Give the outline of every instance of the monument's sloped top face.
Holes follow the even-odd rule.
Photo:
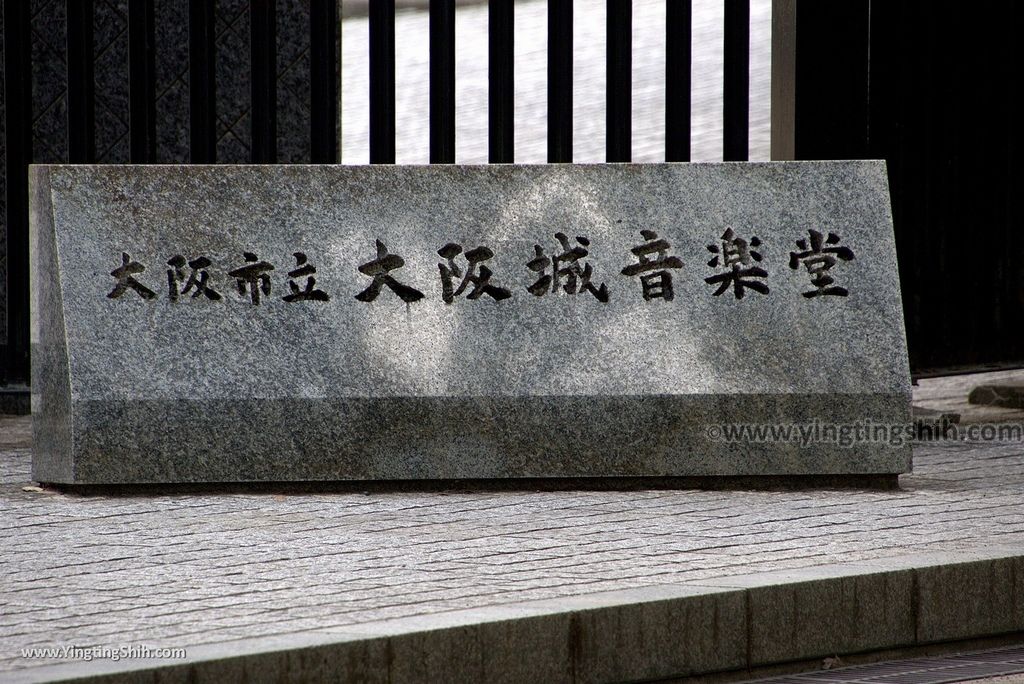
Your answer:
[[[81,399],[228,396],[434,396],[613,395],[818,392],[847,393],[905,390],[907,367],[890,215],[882,163],[851,162],[823,164],[423,167],[52,167],[48,168],[75,394]]]
[[[362,442],[378,438],[367,425],[399,408],[389,400],[457,402],[466,423],[431,416],[429,430],[454,431],[483,451],[512,448],[504,431],[553,429],[562,408],[577,431],[607,419],[598,414],[654,398],[681,414],[755,417],[760,405],[772,415],[850,417],[862,397],[866,417],[901,420],[906,416],[909,382],[895,250],[883,162],[496,166],[43,166],[33,169],[35,281],[59,315],[36,315],[39,359],[59,359],[69,381],[39,387],[69,387],[63,401],[37,399],[68,414],[66,444],[104,454],[122,449],[94,423],[102,408],[146,432],[144,405],[174,434],[193,406],[211,430],[235,410],[273,445],[308,453],[308,437],[333,420],[335,432],[357,425]],[[636,426],[675,435],[682,429],[659,408]],[[477,423],[488,411],[508,421],[498,437]],[[417,420],[405,416],[400,430],[391,415],[379,432],[412,430]],[[521,464],[519,475],[565,473]],[[363,476],[358,468],[339,474],[312,473],[314,477]],[[588,399],[612,401],[588,416]],[[221,475],[221,479],[263,479],[272,475]],[[546,438],[537,437],[524,449],[543,450]],[[176,479],[181,463],[155,478]],[[662,445],[658,463],[677,446]]]

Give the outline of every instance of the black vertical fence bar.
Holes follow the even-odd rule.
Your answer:
[[[395,11],[394,0],[372,0],[369,4],[369,41],[370,61],[369,65],[370,95],[370,163],[395,163]]]
[[[665,157],[667,162],[686,162],[690,160],[691,126],[691,70],[692,48],[692,0],[669,0],[666,4],[666,72],[665,91],[666,95],[665,124],[666,142]]]
[[[572,109],[573,97],[572,92],[573,42],[573,0],[548,0],[548,121],[547,138],[549,163],[572,163]]]
[[[750,12],[749,0],[725,0],[724,31],[724,77],[723,110],[724,140],[723,159],[727,161],[746,161],[748,157],[749,83],[749,42],[750,28],[749,24]]]
[[[276,112],[277,104],[276,89],[277,85],[276,48],[276,0],[250,0],[250,12],[251,116],[251,134],[250,159],[252,163],[275,163],[277,159],[277,121]]]
[[[216,161],[216,96],[215,59],[215,25],[214,2],[207,0],[190,0],[189,5],[189,136],[190,162],[199,164],[212,163]]]
[[[337,0],[312,0],[310,7],[310,97],[311,109],[310,124],[311,162],[325,164],[336,163],[339,159],[337,129],[338,124],[337,59],[337,33],[338,25]]]
[[[797,2],[795,23],[796,63],[794,69],[794,119],[796,126],[794,142],[796,160],[874,158],[868,151],[870,106],[876,105],[882,92],[871,92],[878,84],[891,85],[891,75],[883,70],[873,69],[877,57],[892,60],[891,54],[882,50],[893,45],[904,47],[909,43],[891,42],[889,25],[876,23],[872,18],[882,16],[898,24],[900,3],[895,4],[896,10],[880,8],[882,3],[873,4],[868,0],[850,0],[840,3]],[[923,82],[923,77],[906,83],[905,88],[919,87]]]
[[[29,297],[28,168],[32,155],[30,8],[25,0],[3,0],[4,32],[5,144],[7,260],[7,289],[6,348],[0,346],[0,385],[11,383],[27,383],[29,379]]]
[[[75,0],[67,3],[67,71],[68,77],[67,100],[68,134],[68,158],[70,163],[91,163],[95,161],[94,123],[95,117],[93,26],[94,6],[93,0]]]
[[[607,0],[606,30],[607,36],[606,66],[607,80],[606,123],[606,162],[631,162],[631,90],[632,6],[631,0]]]
[[[155,51],[154,0],[131,0],[128,7],[129,81],[129,115],[130,147],[129,158],[132,163],[151,163],[155,161]]]
[[[489,40],[488,55],[489,93],[488,97],[489,135],[488,158],[490,163],[514,163],[514,5],[513,0],[489,0]]]
[[[429,42],[430,64],[429,104],[430,146],[429,158],[431,163],[454,163],[455,159],[455,0],[429,0]]]

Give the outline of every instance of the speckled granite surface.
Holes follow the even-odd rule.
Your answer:
[[[815,163],[473,167],[35,167],[33,174],[35,480],[74,483],[344,479],[894,473],[909,470],[910,443],[874,440],[842,445],[833,440],[723,439],[730,424],[909,425],[909,378],[885,171],[880,161]]]

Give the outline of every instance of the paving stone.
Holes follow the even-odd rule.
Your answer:
[[[49,671],[61,659],[31,660],[20,657],[20,648],[73,644],[149,644],[188,648],[190,658],[238,656],[245,640],[259,634],[302,649],[316,646],[309,632],[337,630],[321,639],[341,639],[373,621],[419,619],[423,630],[454,624],[445,616],[471,609],[489,611],[543,600],[546,614],[577,621],[588,647],[576,662],[580,672],[621,674],[714,665],[710,650],[662,651],[653,645],[683,638],[664,627],[696,618],[663,600],[610,600],[591,596],[665,585],[700,586],[725,583],[716,590],[742,593],[759,619],[749,623],[758,658],[768,660],[783,634],[793,652],[806,653],[906,639],[906,626],[893,611],[906,604],[904,579],[887,587],[870,577],[914,575],[917,587],[916,639],[923,642],[961,638],[969,632],[993,634],[1020,628],[1024,546],[1024,483],[1004,474],[1024,467],[1024,448],[1010,444],[978,444],[966,452],[953,442],[916,446],[916,474],[901,477],[903,490],[888,492],[847,490],[779,492],[724,491],[480,492],[298,495],[201,493],[194,495],[62,496],[21,491],[32,480],[24,450],[0,451],[0,514],[6,530],[0,538],[0,604],[10,608],[0,623],[0,680]],[[481,653],[529,652],[522,681],[557,680],[564,657],[561,626],[520,608],[518,615],[538,617],[532,625],[472,632]],[[247,658],[215,667],[244,667],[250,680],[286,667]],[[632,660],[602,652],[602,634],[607,645],[630,644],[652,657]],[[214,681],[237,672],[195,665],[193,681]],[[136,662],[122,662],[126,681],[137,681]],[[503,660],[477,660],[491,678]],[[836,624],[833,642],[811,625]],[[66,672],[84,672],[87,664],[69,660]],[[321,656],[342,658],[347,651],[341,647]],[[89,664],[106,672],[112,662]]]
[[[1024,382],[1003,382],[997,383],[980,385],[971,390],[968,399],[969,403],[1001,407],[1001,408],[1024,409]]]

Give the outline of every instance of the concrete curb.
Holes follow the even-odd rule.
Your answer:
[[[658,679],[737,671],[830,656],[921,646],[949,641],[995,636],[1024,630],[1024,550],[1005,546],[949,552],[927,552],[854,564],[829,565],[724,578],[692,584],[672,584],[395,619],[361,625],[190,647],[186,660],[142,660],[69,663],[5,672],[5,682],[71,681],[108,684],[147,681],[164,683],[365,681],[370,682],[615,682]]]

